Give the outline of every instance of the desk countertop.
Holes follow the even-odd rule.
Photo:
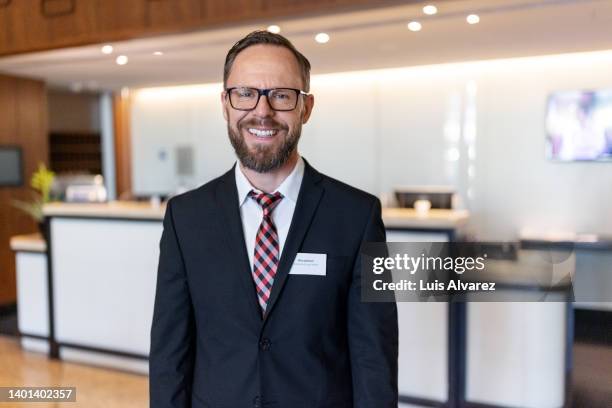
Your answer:
[[[408,229],[412,228],[423,229],[455,229],[466,223],[469,217],[469,212],[465,210],[431,209],[422,215],[412,208],[384,208],[382,212],[383,220],[387,228],[404,228]]]
[[[147,202],[125,202],[115,201],[107,203],[50,203],[44,206],[44,214],[48,216],[107,218],[144,219],[162,220],[165,212],[165,205],[154,206]],[[456,229],[465,223],[470,215],[467,210],[432,209],[423,214],[417,213],[414,209],[406,208],[384,208],[382,213],[386,228]]]
[[[147,202],[116,201],[105,203],[64,203],[62,202],[46,204],[43,209],[44,215],[50,217],[56,216],[71,217],[108,218],[143,219],[162,220],[165,212],[165,204],[154,206]]]
[[[40,233],[32,233],[34,234],[21,235],[15,236],[10,239],[10,247],[13,251],[18,252],[46,252],[46,242],[42,237]]]
[[[524,232],[520,234],[521,246],[526,249],[576,249],[602,251],[612,251],[612,236],[589,233],[526,233]]]

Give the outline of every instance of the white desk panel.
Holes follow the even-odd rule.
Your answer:
[[[448,330],[448,303],[440,303],[398,302],[399,350],[399,371],[398,386],[400,395],[437,400],[443,402],[447,400],[448,394],[448,363],[449,359]],[[448,241],[448,234],[434,231],[428,232],[402,231],[387,231],[387,242],[443,242]]]
[[[566,302],[519,303],[483,302],[468,304],[467,361],[466,397],[467,401],[528,408],[545,408],[562,407],[564,402],[564,385],[566,326]]]
[[[57,341],[146,355],[149,351],[150,331],[155,291],[157,265],[159,254],[159,242],[162,231],[162,221],[148,221],[70,218],[52,218],[51,231],[55,316],[55,329]]]
[[[27,252],[17,252],[16,257],[16,266],[18,321],[18,325],[19,331],[26,334],[30,334],[42,336],[49,336],[49,330],[48,293],[47,278],[47,258],[44,252],[37,253]]]

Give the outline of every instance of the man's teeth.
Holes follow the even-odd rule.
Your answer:
[[[247,129],[250,133],[260,137],[266,137],[275,135],[277,133],[277,129],[263,130],[252,128]]]

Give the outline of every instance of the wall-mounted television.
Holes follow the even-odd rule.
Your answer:
[[[17,187],[23,185],[23,164],[22,151],[20,147],[12,146],[0,145],[0,187]]]
[[[546,154],[549,159],[563,161],[612,161],[612,89],[608,90],[590,91],[566,91],[553,93],[548,97],[546,117]]]

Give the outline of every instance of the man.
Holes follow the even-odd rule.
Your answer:
[[[310,62],[282,36],[259,30],[238,41],[227,55],[221,101],[230,139],[238,158],[237,164],[224,175],[192,191],[172,198],[167,205],[161,244],[150,352],[150,407],[254,408],[397,408],[397,312],[395,303],[366,303],[360,301],[360,247],[366,242],[386,240],[379,201],[375,197],[319,173],[300,156],[297,149],[302,127],[309,119],[315,100],[309,93]]]

